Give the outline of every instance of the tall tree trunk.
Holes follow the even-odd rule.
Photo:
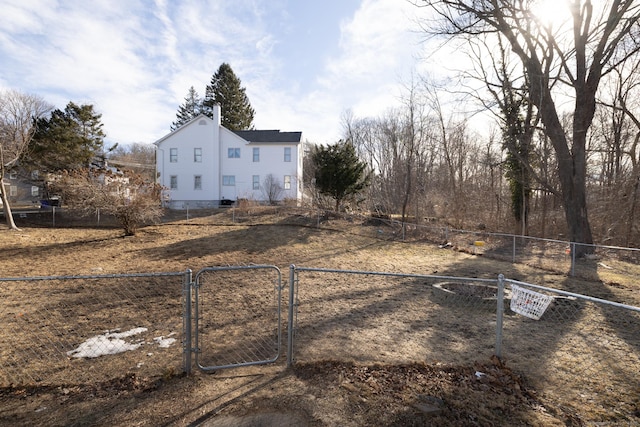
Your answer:
[[[9,200],[7,195],[7,191],[5,191],[7,188],[5,183],[3,179],[0,179],[0,183],[2,183],[1,188],[1,197],[3,205],[3,209],[5,217],[6,222],[8,227],[13,230],[19,230],[14,221],[11,209]]]
[[[585,87],[575,89],[577,94],[573,127],[573,139],[570,150],[565,130],[559,118],[549,87],[545,84],[540,64],[530,60],[528,66],[532,81],[530,89],[530,94],[532,101],[539,109],[546,133],[549,138],[556,153],[558,165],[558,172],[569,238],[573,242],[589,245],[593,244],[593,239],[587,214],[586,195],[586,137],[595,109],[595,97],[592,103],[585,94]],[[593,246],[577,246],[576,251],[577,256],[593,252]]]

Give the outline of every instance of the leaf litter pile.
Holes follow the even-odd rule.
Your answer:
[[[443,426],[534,425],[578,425],[570,414],[563,414],[561,409],[543,405],[538,398],[535,391],[528,387],[525,380],[494,357],[490,362],[467,366],[416,363],[396,365],[376,365],[364,366],[347,362],[329,361],[295,364],[294,374],[306,383],[314,384],[315,393],[322,393],[321,398],[335,399],[339,396],[346,401],[345,408],[352,425],[417,426],[439,425]]]

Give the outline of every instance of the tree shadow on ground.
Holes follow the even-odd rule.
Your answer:
[[[592,302],[585,299],[567,297],[555,292],[539,291],[556,297],[539,320],[532,320],[517,314],[505,314],[502,332],[502,356],[508,365],[527,376],[540,392],[559,405],[570,409],[571,418],[577,414],[587,422],[638,422],[638,412],[634,404],[635,395],[640,388],[637,369],[640,358],[640,318],[637,312],[601,303]],[[553,284],[538,283],[530,278],[523,281],[531,283],[610,301],[617,301],[620,297],[600,280],[589,280],[565,276]],[[584,277],[598,277],[596,261],[581,260],[581,272]]]
[[[185,239],[178,242],[160,247],[148,249],[145,255],[159,259],[188,260],[205,255],[214,255],[233,254],[234,252],[250,254],[259,254],[279,248],[283,248],[294,243],[304,243],[314,231],[307,228],[296,228],[296,233],[286,232],[280,232],[285,227],[292,226],[266,225],[250,225],[248,226],[238,226],[238,228],[223,232],[216,232],[206,237],[198,237],[191,239]]]

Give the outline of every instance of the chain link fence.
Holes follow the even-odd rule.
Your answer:
[[[182,372],[184,363],[183,356],[185,301],[183,297],[184,284],[189,282],[189,273],[172,273],[20,278],[0,278],[0,300],[4,301],[0,308],[0,383],[1,387],[33,385],[42,386],[94,384],[131,374],[141,378],[152,378]]]
[[[590,280],[606,280],[616,283],[623,277],[640,278],[640,249],[601,245],[586,245],[562,240],[541,238],[504,233],[464,230],[442,224],[434,218],[428,218],[420,224],[398,221],[387,215],[376,215],[348,214],[315,209],[284,206],[262,207],[256,205],[242,208],[234,207],[228,210],[225,217],[216,217],[217,221],[229,221],[236,224],[254,224],[261,222],[266,214],[275,224],[302,226],[333,230],[354,232],[353,225],[360,225],[357,234],[383,240],[418,242],[424,242],[436,245],[442,248],[479,255],[498,260],[528,265],[533,267]]]
[[[292,271],[294,294],[290,327],[294,332],[290,360],[307,362],[323,360],[350,360],[362,363],[406,363],[414,361],[460,363],[489,358],[495,353],[496,335],[495,306],[497,289],[496,279],[485,279],[334,270],[294,267]]]
[[[22,278],[1,278],[0,295],[4,303],[0,309],[0,382],[3,387],[96,384],[129,375],[145,380],[190,370],[193,358],[202,371],[271,362],[284,355],[281,340],[287,334],[287,363],[332,360],[397,364],[415,362],[467,365],[499,355],[511,369],[523,375],[544,402],[550,402],[580,423],[636,422],[640,405],[640,309],[619,302],[501,278],[472,278],[296,267],[290,266],[288,296],[281,292],[288,287],[276,266],[210,267],[199,272],[193,282],[190,271],[180,273]],[[285,318],[288,322],[286,329],[280,326]]]
[[[235,224],[254,225],[269,217],[270,224],[287,225],[321,228],[339,231],[346,226],[360,225],[359,234],[384,240],[427,242],[441,247],[509,262],[524,264],[547,270],[591,280],[605,279],[614,283],[619,282],[621,277],[640,278],[640,249],[601,245],[587,245],[561,240],[547,239],[504,233],[464,230],[441,224],[436,218],[427,218],[419,224],[398,221],[387,215],[373,216],[358,214],[347,214],[309,208],[289,206],[263,206],[249,203],[242,206],[223,209],[196,209],[180,211],[169,211],[164,221],[185,221],[197,223]],[[62,208],[27,213],[16,219],[22,225],[69,226],[82,224],[117,227],[117,222],[112,218],[96,213],[95,218],[76,218],[64,212]]]
[[[640,308],[582,295],[510,280],[411,275],[292,267],[293,292],[290,325],[294,333],[289,360],[293,362],[311,362],[325,360],[353,361],[359,363],[405,363],[418,361],[459,365],[467,365],[487,360],[497,353],[506,364],[532,384],[542,402],[548,402],[578,423],[638,422],[640,387]],[[548,307],[533,309],[538,297],[546,300]]]
[[[554,402],[588,423],[608,423],[637,425],[640,406],[640,377],[637,372],[640,367],[640,308],[587,296],[510,280],[506,280],[505,291],[511,294],[511,304],[506,307],[502,330],[502,356],[509,366],[525,374],[536,390],[540,390],[544,398]],[[541,316],[536,321],[530,308],[537,303],[536,298],[546,299],[550,304],[537,313]],[[584,419],[583,407],[590,407],[590,419]],[[530,293],[514,295],[513,289],[523,289]],[[520,307],[522,315],[509,309]]]

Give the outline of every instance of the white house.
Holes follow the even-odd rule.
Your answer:
[[[301,132],[281,132],[277,130],[255,130],[231,131],[220,125],[220,106],[214,106],[212,118],[201,115],[155,142],[156,148],[156,170],[157,182],[167,189],[166,205],[173,209],[200,208],[214,207],[243,198],[261,201],[292,199],[298,201],[302,200],[302,165],[303,149],[301,141]]]

